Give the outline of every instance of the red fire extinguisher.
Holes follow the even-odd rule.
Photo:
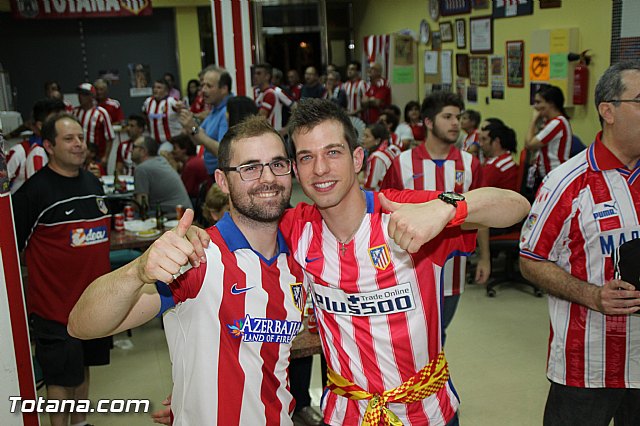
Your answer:
[[[573,101],[573,105],[585,105],[587,101],[589,73],[588,66],[590,59],[586,54],[587,51],[583,51],[580,55],[579,61],[574,70],[574,78]]]

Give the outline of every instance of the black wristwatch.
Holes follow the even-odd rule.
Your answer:
[[[192,136],[196,136],[199,132],[200,131],[200,127],[196,125],[192,127],[190,132]]]
[[[457,207],[457,203],[460,201],[464,201],[465,199],[466,198],[462,195],[455,192],[443,192],[438,195],[438,198],[446,203],[453,205],[455,207]]]

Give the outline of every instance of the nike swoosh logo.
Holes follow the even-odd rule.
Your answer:
[[[317,257],[313,258],[305,257],[305,261],[308,263],[310,263],[321,259],[321,257]]]
[[[235,284],[233,284],[231,288],[231,293],[234,295],[239,295],[245,293],[250,290],[254,288],[254,287],[237,288],[237,283]]]
[[[72,214],[75,210],[76,209],[72,209],[64,212],[66,213],[64,214],[68,215]]]

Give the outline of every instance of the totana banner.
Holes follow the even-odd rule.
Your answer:
[[[49,19],[72,18],[91,18],[114,17],[148,16],[152,14],[151,0],[10,0],[12,15],[14,19]]]

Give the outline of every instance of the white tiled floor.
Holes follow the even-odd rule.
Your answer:
[[[446,350],[454,383],[461,399],[460,419],[464,426],[515,425],[523,426],[540,425],[548,386],[545,376],[545,363],[548,327],[546,298],[535,298],[528,289],[507,286],[498,289],[497,298],[486,298],[483,287],[473,285],[467,287],[449,331]],[[127,350],[113,348],[111,366],[93,368],[91,397],[94,401],[100,398],[123,399],[135,398],[150,399],[156,410],[171,388],[170,364],[164,336],[157,319],[135,330],[131,339],[134,348]],[[151,424],[148,415],[141,414],[90,415],[90,422],[100,426],[134,426]],[[311,393],[314,406],[318,405],[321,391],[319,375],[319,362],[315,362]],[[115,339],[127,339],[124,333]],[[43,419],[43,425],[48,426],[48,419]]]

